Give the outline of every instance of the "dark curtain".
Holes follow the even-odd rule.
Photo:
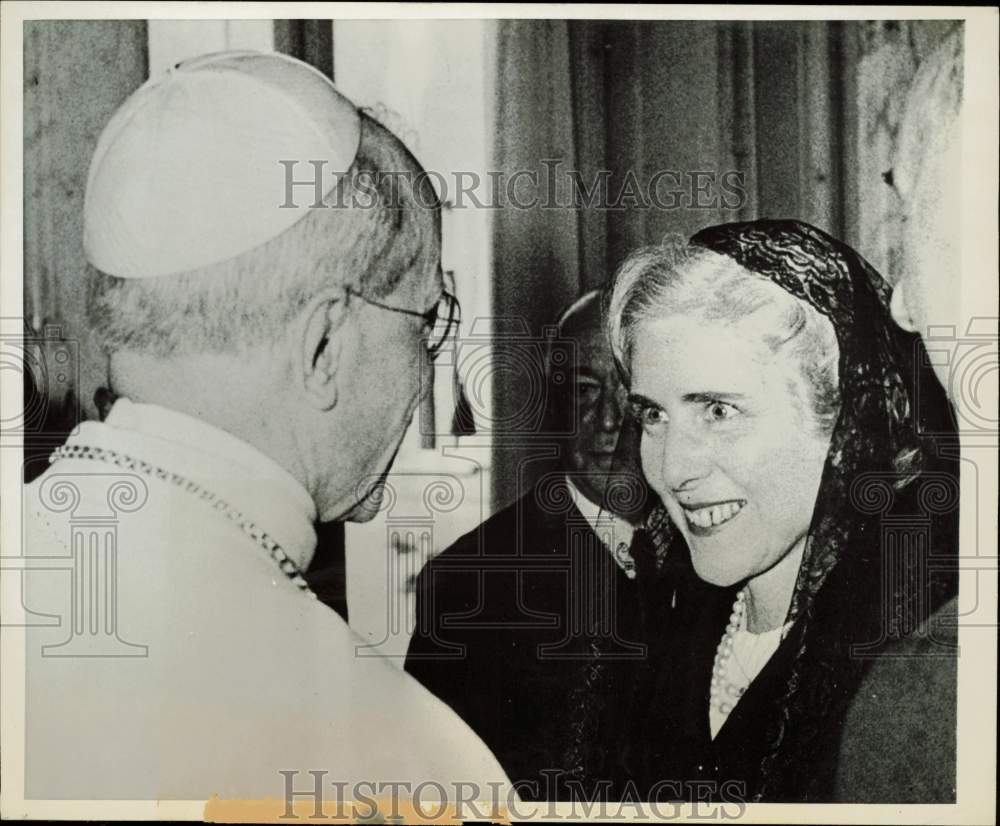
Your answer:
[[[551,460],[558,447],[544,431],[545,391],[542,362],[546,325],[551,325],[561,309],[578,296],[585,284],[580,264],[580,212],[559,206],[569,195],[561,175],[556,174],[556,188],[549,189],[550,170],[572,169],[577,162],[570,77],[575,73],[567,21],[499,20],[497,25],[494,168],[503,182],[512,181],[511,191],[501,182],[507,205],[494,213],[493,278],[494,333],[493,412],[493,511],[505,507],[526,491]]]

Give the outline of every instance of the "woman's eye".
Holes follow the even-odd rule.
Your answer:
[[[649,428],[664,424],[668,421],[668,417],[663,409],[655,405],[639,403],[633,403],[630,405],[633,418],[637,419],[644,428]]]
[[[713,422],[728,420],[739,414],[739,411],[733,405],[719,401],[713,401],[706,404],[706,415],[709,420]]]
[[[586,383],[577,383],[576,388],[576,392],[578,399],[584,403],[591,403],[596,400],[600,392],[600,388],[598,385]]]

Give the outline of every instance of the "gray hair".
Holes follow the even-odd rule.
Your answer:
[[[816,310],[764,277],[757,276],[725,255],[687,245],[652,246],[638,250],[625,261],[616,274],[608,303],[608,330],[614,356],[627,382],[631,380],[630,365],[639,325],[678,314],[710,321],[747,322],[758,342],[773,353],[781,352],[796,368],[791,383],[792,397],[805,400],[819,432],[831,434],[840,411],[839,374],[839,349],[833,325]]]
[[[122,279],[89,268],[92,276],[88,299],[89,322],[105,352],[131,350],[162,357],[195,352],[243,352],[252,344],[276,339],[292,320],[319,291],[334,284],[351,288],[377,299],[392,291],[409,271],[431,262],[435,222],[429,213],[437,208],[437,198],[419,165],[402,143],[372,117],[362,113],[360,145],[353,164],[325,200],[336,207],[308,209],[308,214],[276,238],[225,262],[186,272],[147,279]]]

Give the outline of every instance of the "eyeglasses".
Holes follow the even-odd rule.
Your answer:
[[[381,309],[423,319],[428,332],[426,345],[430,358],[434,360],[454,330],[459,326],[461,319],[461,308],[457,298],[446,286],[436,305],[426,312],[422,312],[388,305],[367,297],[351,288],[347,288],[346,292],[368,304]]]

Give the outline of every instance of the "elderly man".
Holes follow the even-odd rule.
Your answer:
[[[76,561],[74,569],[31,573],[26,603],[32,610],[66,617],[59,627],[33,627],[27,637],[27,790],[29,798],[134,799],[282,798],[296,791],[312,815],[317,789],[326,801],[357,797],[357,783],[399,783],[402,797],[424,782],[440,784],[450,797],[457,782],[478,783],[483,800],[507,781],[492,755],[463,722],[416,682],[378,658],[359,656],[359,641],[337,615],[312,598],[301,576],[315,550],[314,521],[369,519],[377,511],[378,481],[388,471],[426,380],[452,298],[441,281],[439,216],[432,190],[415,188],[420,166],[396,137],[341,96],[326,78],[305,64],[279,55],[239,52],[193,59],[142,86],[117,112],[98,141],[90,169],[84,214],[86,254],[94,269],[93,324],[109,355],[111,385],[119,398],[103,423],[86,423],[55,453],[51,467],[25,493],[27,554]]]
[[[900,641],[873,666],[859,690],[846,721],[837,776],[837,798],[843,802],[954,802],[956,798],[957,634],[957,597],[944,605],[914,635]],[[961,267],[961,120],[963,84],[963,29],[959,24],[919,68],[908,94],[898,137],[891,179],[906,219],[903,240],[903,274],[894,289],[891,307],[894,319],[904,329],[933,339],[933,325],[949,325],[961,336],[964,325],[960,323]],[[960,412],[967,400],[955,395],[947,365],[940,358],[931,363],[936,375]]]
[[[625,397],[603,326],[600,293],[590,292],[573,304],[559,319],[560,338],[575,342],[575,362],[550,373],[550,419],[554,431],[565,433],[558,470],[543,477],[532,490],[432,560],[417,578],[417,623],[405,668],[450,705],[486,740],[525,799],[566,799],[581,792],[591,796],[608,778],[608,767],[618,765],[617,732],[608,728],[609,712],[645,654],[639,588],[647,573],[632,555],[633,523],[644,504],[645,488],[627,449],[614,458],[622,426]]]

